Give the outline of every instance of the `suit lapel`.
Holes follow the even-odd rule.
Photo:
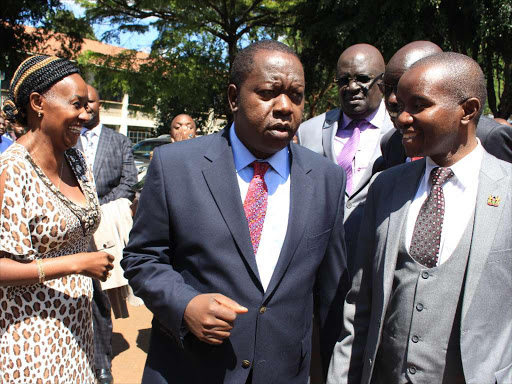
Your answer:
[[[109,128],[104,127],[103,125],[100,135],[98,139],[98,144],[96,152],[94,161],[93,170],[95,180],[99,180],[99,173],[100,169],[103,164],[104,160],[107,156],[107,152],[110,145],[110,142],[112,137],[112,133]]]
[[[464,289],[464,295],[461,320],[464,320],[471,303],[473,296],[478,285],[481,274],[485,266],[494,241],[495,235],[504,229],[499,227],[500,220],[504,210],[505,203],[510,192],[510,176],[505,175],[502,170],[499,161],[491,155],[484,153],[480,173],[478,190],[475,211],[473,234],[469,256],[466,281]],[[497,207],[488,205],[488,196],[499,196],[502,202]]]
[[[276,288],[286,271],[295,253],[306,228],[308,209],[308,203],[313,197],[313,189],[311,185],[311,178],[307,175],[312,169],[300,163],[300,158],[294,149],[294,145],[290,145],[292,156],[290,178],[290,209],[287,232],[285,238],[278,261],[264,296],[265,301]]]
[[[415,196],[419,182],[424,173],[425,165],[424,159],[412,163],[404,167],[401,175],[397,179],[393,188],[393,199],[390,208],[389,220],[384,255],[384,274],[383,278],[384,296],[384,311],[386,309],[392,288],[397,259],[402,232],[406,222],[410,205]]]
[[[341,113],[340,110],[334,110],[326,112],[326,117],[322,129],[322,143],[324,151],[326,157],[332,161],[337,164],[337,160],[334,153],[333,146],[334,138],[336,134],[338,127],[338,122]]]
[[[219,139],[210,149],[204,157],[212,163],[203,169],[202,173],[213,197],[245,261],[256,278],[259,282],[259,275],[252,245],[250,238],[250,234],[242,202],[236,174],[232,150],[228,139],[230,130],[226,129],[218,136]],[[260,283],[258,288],[263,292],[263,288]]]

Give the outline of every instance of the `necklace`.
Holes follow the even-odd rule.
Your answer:
[[[59,181],[57,185],[57,188],[60,192],[61,188],[60,190],[62,179],[64,164],[65,160],[66,162],[66,157],[64,153],[63,155],[63,161],[62,159],[59,175]],[[27,148],[27,150],[32,158],[35,160],[36,159],[40,162],[39,158],[36,154],[38,150],[38,147],[37,149],[32,152],[34,153],[30,153]],[[35,140],[32,140],[30,144],[32,144],[31,146],[33,149],[33,141]]]
[[[61,189],[60,188],[62,180],[63,169],[65,160],[65,155],[64,155],[61,165],[60,169],[59,180],[57,188],[60,192]]]

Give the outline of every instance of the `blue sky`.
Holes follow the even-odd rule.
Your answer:
[[[149,29],[151,30],[144,34],[130,33],[121,33],[119,37],[120,43],[108,43],[110,44],[117,45],[128,49],[132,49],[149,52],[150,50],[152,41],[157,37],[157,31],[154,29]],[[66,8],[70,10],[78,17],[84,16],[84,10],[72,0],[63,0],[62,2]],[[96,37],[100,40],[103,33],[116,27],[109,23],[103,24],[94,24],[93,27]]]

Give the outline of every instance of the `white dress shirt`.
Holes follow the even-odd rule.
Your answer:
[[[83,150],[86,157],[87,162],[90,168],[92,169],[94,162],[97,150],[99,139],[101,133],[102,127],[101,123],[92,129],[82,128],[80,138]]]
[[[270,281],[279,257],[287,231],[290,206],[290,161],[288,147],[263,160],[271,165],[264,177],[268,191],[267,209],[256,259],[260,280],[265,291]],[[233,124],[230,130],[230,138],[242,203],[245,201],[249,186],[254,174],[254,170],[250,165],[253,161],[258,160],[244,145],[237,136]]]
[[[443,190],[445,202],[445,212],[442,229],[438,265],[442,264],[450,257],[457,246],[463,234],[474,211],[479,183],[479,174],[484,151],[479,140],[477,147],[469,154],[450,167],[454,174],[443,186]],[[413,201],[411,202],[406,223],[406,249],[409,253],[414,228],[421,206],[428,196],[432,185],[430,175],[432,169],[439,166],[428,156],[426,159],[426,168]]]
[[[353,184],[354,188],[357,186],[373,157],[376,147],[380,145],[380,137],[381,131],[384,126],[387,114],[383,100],[381,102],[380,107],[365,119],[368,123],[365,128],[360,131],[360,142],[352,165],[353,169]],[[335,136],[333,146],[334,153],[337,159],[346,143],[351,137],[353,130],[344,130],[353,120],[344,114],[343,115],[341,127],[338,124],[338,130],[342,130],[337,134],[342,137]]]

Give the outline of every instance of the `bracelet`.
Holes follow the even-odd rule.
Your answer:
[[[44,283],[45,279],[45,272],[43,266],[42,260],[41,259],[37,259],[36,262],[38,273],[39,279],[39,283]]]

